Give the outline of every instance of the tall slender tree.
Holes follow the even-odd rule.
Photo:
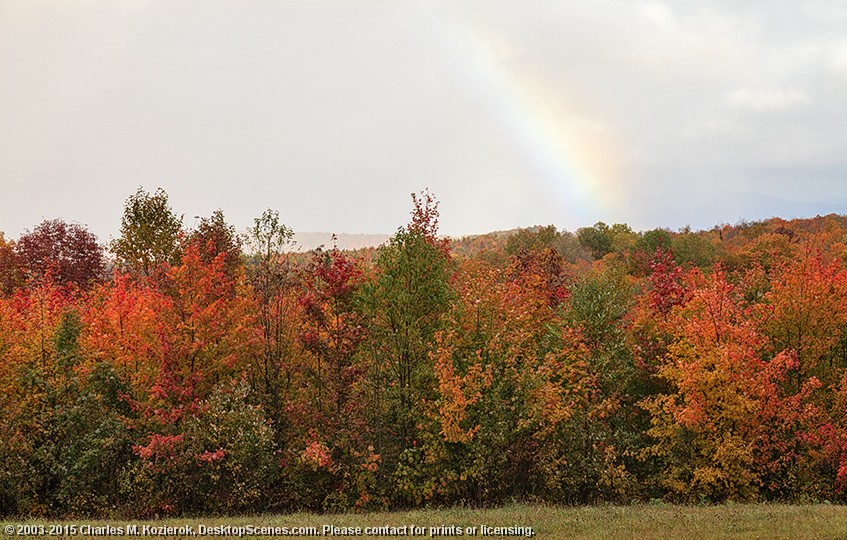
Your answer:
[[[449,281],[452,267],[447,240],[438,238],[438,216],[437,203],[430,193],[425,192],[418,196],[413,195],[412,221],[393,236],[388,245],[380,249],[376,263],[376,278],[364,287],[364,297],[372,317],[370,326],[374,359],[371,368],[371,375],[374,385],[375,420],[378,434],[377,453],[388,456],[389,462],[395,462],[403,451],[414,446],[421,402],[434,396],[436,383],[431,356],[435,348],[435,334],[442,326],[453,296]]]

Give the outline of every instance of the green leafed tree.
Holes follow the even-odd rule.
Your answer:
[[[579,242],[582,246],[590,250],[594,259],[600,259],[613,250],[613,237],[611,229],[604,222],[599,222],[591,227],[586,227],[578,229],[576,234]]]
[[[182,216],[177,216],[170,206],[166,192],[160,188],[152,195],[140,187],[136,192],[126,200],[121,225],[121,236],[112,242],[111,250],[116,257],[118,265],[128,272],[151,277],[163,264],[178,264],[181,255],[180,240],[182,232]]]
[[[280,221],[279,212],[275,210],[266,209],[261,216],[254,219],[254,225],[246,232],[245,241],[252,250],[253,254],[265,261],[280,253],[293,242],[293,230]]]
[[[516,255],[526,251],[533,251],[548,248],[556,248],[561,235],[553,224],[542,227],[535,227],[527,229],[521,229],[516,233],[508,238],[505,248],[505,252],[509,255]]]
[[[375,401],[377,412],[378,452],[391,461],[400,453],[413,446],[418,422],[415,415],[420,412],[420,403],[434,395],[435,381],[430,353],[434,350],[436,333],[442,326],[452,298],[449,280],[452,266],[446,242],[437,238],[437,204],[429,193],[424,193],[420,198],[414,197],[413,221],[406,227],[399,229],[387,246],[380,249],[376,264],[376,278],[364,287],[364,297],[372,317],[371,328],[375,360],[372,373],[375,384]]]

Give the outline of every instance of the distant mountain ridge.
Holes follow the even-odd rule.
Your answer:
[[[296,244],[293,248],[307,251],[318,248],[322,245],[327,249],[332,249],[334,244],[338,247],[339,250],[352,250],[375,247],[387,242],[390,236],[383,234],[361,234],[339,233],[335,235],[336,239],[334,243],[332,239],[333,233],[323,232],[295,232],[294,237]]]
[[[509,237],[524,229],[532,231],[542,228],[540,225],[526,228],[517,228],[509,230],[495,231],[487,233],[450,237],[454,248],[463,251],[465,245],[481,243],[489,247],[505,244]],[[389,241],[390,235],[383,234],[345,233],[337,233],[335,244],[339,250],[355,250],[379,247]],[[309,251],[322,246],[326,249],[331,249],[334,245],[332,237],[334,233],[324,232],[296,232],[293,240],[297,243],[292,246],[292,251]]]

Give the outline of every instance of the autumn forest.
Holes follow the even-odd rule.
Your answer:
[[[187,230],[164,192],[140,189],[125,201],[119,237],[104,246],[82,225],[49,219],[13,240],[0,235],[0,516],[103,517],[367,510],[457,505],[490,506],[516,501],[576,504],[645,502],[847,501],[847,216],[742,222],[705,231],[657,229],[638,233],[625,224],[593,224],[571,233],[549,226],[451,240],[438,235],[438,203],[428,191],[412,196],[410,219],[380,248],[297,250],[283,216],[268,209],[241,235],[219,210]]]

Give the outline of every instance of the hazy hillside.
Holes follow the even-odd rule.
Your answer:
[[[389,235],[377,234],[350,234],[342,233],[336,235],[336,239],[335,243],[340,250],[353,250],[371,247],[376,247],[384,243],[389,239]],[[312,250],[322,245],[328,248],[333,247],[332,233],[324,232],[298,232],[293,236],[296,243],[295,249],[299,248],[304,251]]]
[[[505,231],[497,231],[485,234],[464,236],[459,238],[452,238],[451,246],[454,250],[464,255],[469,255],[484,249],[492,249],[505,246],[507,239],[522,230],[533,231],[540,228],[540,225],[526,229],[516,229]],[[352,234],[342,233],[336,235],[336,245],[340,250],[349,251],[378,247],[388,241],[391,236],[382,234]],[[294,235],[295,243],[294,250],[307,251],[314,249],[322,245],[329,249],[333,246],[332,233],[324,232],[299,232]]]

